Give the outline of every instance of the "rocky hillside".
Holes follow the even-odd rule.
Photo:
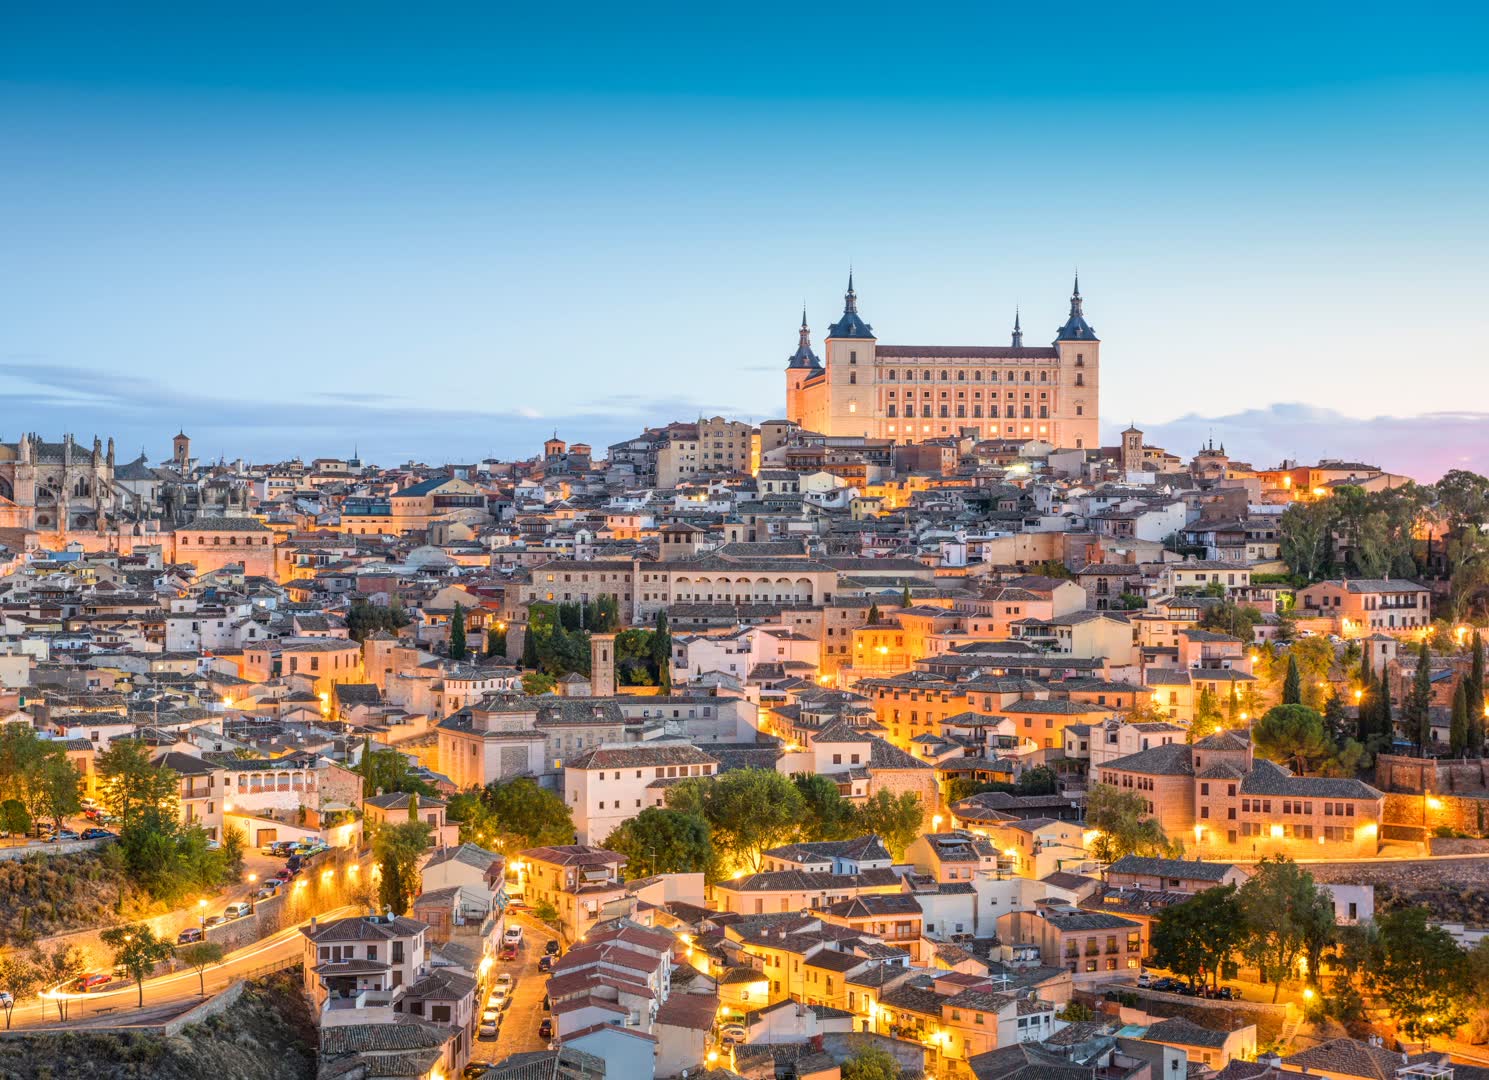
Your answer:
[[[0,1075],[10,1080],[195,1080],[312,1080],[315,1074],[315,1027],[295,973],[283,973],[247,987],[241,999],[221,1014],[189,1027],[178,1036],[69,1034],[0,1042]]]

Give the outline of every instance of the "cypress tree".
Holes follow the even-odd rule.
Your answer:
[[[1237,727],[1239,723],[1240,701],[1236,683],[1232,682],[1227,706],[1226,727],[1231,728]]]
[[[1457,687],[1454,698],[1450,730],[1450,749],[1454,756],[1461,756],[1467,748],[1468,740],[1468,697],[1466,680],[1460,680]]]
[[[1294,656],[1289,655],[1288,664],[1282,692],[1282,704],[1302,704],[1301,687],[1301,676]]]
[[[1430,715],[1431,685],[1430,650],[1425,639],[1420,647],[1412,685],[1403,704],[1403,718],[1414,738],[1420,751],[1424,756],[1431,741]]]
[[[1389,672],[1383,669],[1379,691],[1379,701],[1374,717],[1377,733],[1388,747],[1395,739],[1395,728],[1390,691]]]
[[[1368,745],[1371,736],[1375,733],[1379,710],[1378,689],[1375,683],[1373,668],[1369,662],[1368,649],[1362,658],[1360,695],[1357,706],[1357,737],[1362,745]]]
[[[907,584],[903,589],[901,600],[901,607],[907,609],[912,606],[912,600],[910,588]]]
[[[880,622],[881,615],[880,611],[876,603],[872,603],[867,614],[867,625],[876,625]]]
[[[1468,713],[1468,735],[1466,748],[1471,754],[1482,755],[1485,745],[1485,721],[1484,708],[1485,690],[1485,646],[1481,634],[1476,630],[1473,636],[1473,656],[1470,683],[1467,691],[1466,702]]]
[[[529,622],[525,628],[521,663],[523,668],[530,670],[537,670],[540,661],[536,629],[532,622]]]
[[[461,604],[456,603],[452,617],[449,638],[449,655],[453,660],[462,661],[466,659],[468,652],[464,609]]]

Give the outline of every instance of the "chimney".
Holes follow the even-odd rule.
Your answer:
[[[318,921],[316,916],[312,916],[310,920],[310,929],[313,934],[317,928]]]

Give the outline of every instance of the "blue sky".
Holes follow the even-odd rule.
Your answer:
[[[1104,340],[1103,418],[1110,433],[1134,420],[1182,452],[1210,431],[1257,464],[1324,453],[1377,458],[1428,478],[1457,463],[1489,470],[1486,234],[1489,95],[1485,15],[1440,5],[1427,14],[1369,5],[1253,8],[1241,19],[1185,7],[1052,6],[1048,15],[981,7],[748,7],[732,18],[696,15],[695,8],[570,6],[548,16],[453,5],[260,8],[253,18],[148,4],[37,16],[11,5],[0,33],[0,438],[28,429],[110,433],[163,457],[177,424],[188,426],[201,453],[256,458],[362,451],[383,463],[529,453],[548,430],[603,445],[648,424],[713,412],[760,419],[783,411],[783,368],[803,300],[816,335],[838,313],[847,264],[855,265],[862,309],[885,343],[1002,344],[1017,303],[1030,342],[1054,333],[1078,265],[1090,319]]]

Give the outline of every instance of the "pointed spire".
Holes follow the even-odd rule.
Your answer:
[[[1023,348],[1023,336],[1020,321],[1020,312],[1016,305],[1016,311],[1015,322],[1012,334],[1012,348]]]
[[[1097,341],[1094,331],[1085,321],[1083,311],[1083,300],[1080,292],[1078,270],[1074,277],[1072,293],[1070,300],[1070,311],[1066,322],[1058,332],[1056,341]]]
[[[872,328],[859,317],[853,271],[850,264],[848,285],[844,300],[844,309],[842,317],[835,323],[831,324],[827,334],[827,338],[854,338],[873,339]]]
[[[853,271],[850,264],[850,269],[848,281],[847,291],[845,295],[845,314],[857,314],[856,299],[856,293],[854,288]]]
[[[820,368],[820,362],[811,349],[810,330],[807,320],[805,305],[799,330],[799,341],[797,350],[788,359],[788,368]]]

